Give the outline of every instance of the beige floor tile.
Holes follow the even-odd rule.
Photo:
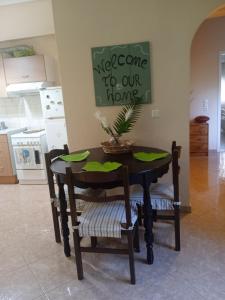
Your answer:
[[[26,263],[22,255],[15,246],[10,246],[12,247],[5,248],[0,250],[0,275],[9,273],[16,270],[26,266]]]
[[[62,245],[58,244],[56,244],[54,240],[54,236],[52,232],[49,235],[49,232],[44,232],[40,231],[40,235],[36,234],[35,235],[31,237],[31,235],[27,235],[27,238],[25,238],[22,247],[23,256],[26,263],[33,263],[46,258],[47,259],[52,256],[57,255],[63,254],[63,249]]]
[[[48,296],[44,294],[44,295],[41,296],[34,299],[32,300],[50,300]]]
[[[76,270],[74,262],[70,259],[66,258],[61,250],[61,253],[46,257],[41,259],[34,263],[29,264],[29,266],[36,278],[38,282],[45,291],[50,291],[65,284],[65,283],[70,282],[73,278],[76,279]]]
[[[114,299],[114,298],[111,293],[108,295],[100,293],[95,290],[91,289],[86,289],[81,290],[77,289],[77,287],[72,285],[71,283],[68,283],[66,286],[56,289],[49,293],[48,294],[49,299],[52,300],[65,300],[69,299],[78,300],[84,300],[88,299],[97,300],[103,300],[107,299],[107,296],[111,298],[108,299]]]
[[[35,299],[40,296],[43,295],[43,291],[36,280],[34,276],[28,267],[22,267],[24,268],[17,269],[17,271],[9,273],[8,276],[1,272],[0,279],[0,299],[8,299],[12,300],[16,299],[21,300],[31,300]]]
[[[206,299],[213,299],[211,300],[218,299],[225,299],[225,287],[224,283],[225,281],[225,277],[215,272],[210,272],[212,273],[202,276],[198,276],[200,277],[195,279],[194,281],[192,277],[188,277],[188,282],[190,282],[192,287],[203,297]]]

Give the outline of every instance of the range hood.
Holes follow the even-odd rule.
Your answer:
[[[53,82],[49,82],[45,81],[43,82],[35,82],[21,83],[9,84],[6,88],[6,90],[8,97],[14,97],[19,96],[30,95],[39,94],[40,89],[45,88],[51,86],[53,86]]]

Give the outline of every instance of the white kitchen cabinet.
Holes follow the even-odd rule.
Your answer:
[[[34,56],[19,57],[7,58],[3,59],[4,68],[6,83],[7,85],[12,84],[18,83],[39,82],[45,81],[54,82],[56,73],[55,74],[54,64],[53,60],[49,57],[42,55],[32,55]]]

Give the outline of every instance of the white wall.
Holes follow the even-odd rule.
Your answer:
[[[53,0],[53,10],[61,69],[69,142],[71,148],[75,149],[93,146],[99,146],[101,141],[107,139],[93,115],[96,110],[95,104],[91,57],[91,47],[145,41],[151,41],[152,104],[145,105],[142,115],[135,129],[131,135],[138,144],[160,147],[169,150],[174,139],[182,145],[181,178],[181,200],[183,205],[189,205],[189,127],[190,53],[191,41],[198,27],[203,20],[216,6],[225,3],[221,0],[204,0],[199,1],[193,0],[186,1],[176,0],[167,1],[157,0],[116,0],[112,1],[98,0],[71,0],[65,1]],[[114,118],[118,108],[112,107],[100,109],[110,118]],[[151,119],[152,108],[158,108],[160,112],[160,119]]]
[[[50,34],[54,33],[54,27],[52,11],[52,7],[51,0],[41,0],[24,3],[4,6],[0,6],[0,41],[10,40],[43,35]]]
[[[225,17],[218,17],[220,18],[206,20],[200,27],[193,40],[191,51],[191,81],[190,112],[190,118],[192,119],[198,115],[207,115],[210,117],[209,126],[209,149],[217,149],[217,143],[218,113],[219,85],[219,51],[225,51]],[[208,112],[205,112],[203,108],[203,103],[204,99],[208,99]]]

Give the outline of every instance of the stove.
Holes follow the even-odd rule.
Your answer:
[[[46,133],[42,130],[32,132],[28,132],[26,131],[11,135],[11,139],[15,161],[17,176],[20,184],[46,184],[47,182],[46,170],[45,165],[44,154],[47,150]]]
[[[36,133],[46,130],[44,129],[27,129],[24,131],[24,134],[28,135],[26,134]]]

